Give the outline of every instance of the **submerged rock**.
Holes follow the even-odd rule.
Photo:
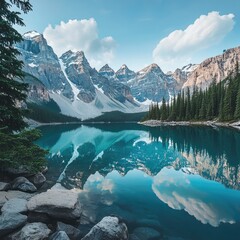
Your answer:
[[[19,190],[25,192],[36,192],[37,190],[37,189],[29,180],[24,177],[19,177],[15,179],[14,179],[12,183],[11,184],[11,189],[14,190]]]
[[[63,231],[67,234],[69,238],[73,240],[78,239],[79,239],[81,235],[81,231],[80,230],[76,228],[71,225],[60,222],[58,222],[57,225],[57,230],[59,231]]]
[[[52,240],[70,240],[70,239],[66,233],[67,232],[62,231],[58,231],[51,236],[50,237],[49,239]]]
[[[156,230],[152,228],[146,227],[139,227],[135,229],[134,228],[133,235],[133,236],[138,237],[135,239],[143,240],[160,239],[161,239],[161,234]]]
[[[27,212],[28,208],[27,210],[27,200],[18,198],[13,198],[9,200],[3,205],[3,206],[1,210],[4,214],[6,212],[13,213],[20,213]]]
[[[128,230],[126,224],[122,222],[121,223],[117,217],[112,217],[108,216],[106,217],[105,217],[97,224],[93,227],[90,231],[82,240],[127,240],[128,238]]]
[[[54,218],[64,219],[69,220],[75,220],[79,218],[81,214],[81,208],[78,199],[78,193],[73,192],[68,190],[47,190],[49,191],[38,194],[30,199],[27,205],[29,211],[39,212],[46,213]]]
[[[36,223],[30,223],[26,225],[18,232],[12,236],[12,240],[42,240],[47,239],[51,231],[47,226],[47,225],[43,223],[38,222]]]
[[[26,222],[27,220],[27,216],[23,215],[19,213],[14,213],[4,212],[0,217],[0,238],[3,236],[12,232],[18,228],[22,227]]]

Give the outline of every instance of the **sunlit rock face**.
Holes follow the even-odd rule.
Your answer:
[[[184,84],[188,79],[189,75],[199,66],[196,64],[188,64],[180,69],[178,68],[172,73],[173,72],[168,73],[168,75],[173,77],[177,82],[176,86],[175,87],[177,91],[180,91],[182,88]]]
[[[215,57],[209,58],[204,61],[200,64],[198,66],[195,70],[190,73],[188,77],[186,82],[184,83],[183,88],[187,88],[188,86],[191,90],[194,86],[204,89],[205,89],[214,81],[219,82],[223,80],[227,77],[231,75],[236,73],[236,67],[237,63],[240,63],[240,47],[236,47],[236,48],[229,49],[225,51],[222,55],[219,55]]]

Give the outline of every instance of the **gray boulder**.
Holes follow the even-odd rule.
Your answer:
[[[30,199],[27,205],[29,211],[45,213],[54,218],[61,219],[72,220],[76,220],[80,218],[81,212],[81,208],[79,203],[78,194],[78,193],[67,190],[51,190],[51,189],[46,192],[41,193],[35,196]]]
[[[107,216],[109,217],[104,217],[100,222],[93,227],[90,231],[82,240],[127,240],[128,238],[128,232],[126,224],[122,222],[121,223],[117,217],[113,217]]]
[[[129,240],[140,240],[138,237],[132,234],[129,236]]]
[[[43,223],[38,222],[36,223],[30,223],[26,225],[18,232],[12,236],[12,240],[42,240],[47,239],[51,231],[47,226],[47,225]]]
[[[6,212],[13,213],[20,213],[27,212],[28,208],[27,210],[27,200],[18,198],[13,198],[9,200],[3,205],[3,206],[1,210],[4,214]]]
[[[5,191],[9,190],[10,186],[10,184],[9,183],[1,182],[0,183],[0,191]]]
[[[15,179],[14,179],[11,184],[11,189],[14,190],[19,190],[25,192],[36,192],[37,190],[37,189],[29,180],[24,177],[19,177]]]
[[[32,212],[28,212],[28,222],[30,223],[37,222],[41,222],[47,224],[48,224],[52,223],[53,219],[46,213]]]
[[[28,200],[29,199],[33,196],[34,196],[34,194],[22,192],[23,191],[18,191],[12,190],[14,191],[9,190],[11,191],[0,191],[0,207],[2,207],[5,203],[6,202],[11,199],[14,198],[19,198]]]
[[[31,182],[38,188],[39,188],[46,182],[46,178],[45,177],[42,173],[38,173],[31,178],[30,179]]]
[[[22,227],[26,222],[27,220],[27,216],[23,215],[19,213],[12,213],[6,212],[0,216],[0,238],[5,235],[10,233],[18,228]]]
[[[80,230],[76,228],[71,225],[60,222],[58,222],[57,225],[57,230],[59,231],[63,231],[67,234],[69,238],[73,240],[78,239],[79,239],[81,235],[81,231]]]
[[[79,239],[81,235],[81,231],[78,229],[72,226],[73,225],[66,224],[62,222],[58,222],[57,225],[57,229],[58,231],[62,231],[66,232],[66,233],[70,239]]]
[[[63,231],[58,231],[52,235],[49,239],[52,240],[70,240],[70,239],[67,234]]]

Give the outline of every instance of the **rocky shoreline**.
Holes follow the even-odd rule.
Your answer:
[[[46,180],[44,174],[40,172],[34,175],[23,173],[27,177],[19,176],[8,182],[0,182],[0,207],[1,211],[0,220],[0,239],[7,240],[43,240],[47,239],[52,240],[67,240],[71,239],[76,240],[125,240],[129,239],[128,229],[125,223],[115,216],[106,216],[101,221],[94,225],[88,226],[86,229],[82,228],[81,222],[87,222],[83,212],[83,207],[81,204],[80,195],[81,191],[54,188],[54,187],[44,192],[41,191],[41,188],[44,184]]]
[[[209,121],[168,121],[152,120],[148,120],[143,122],[138,122],[138,124],[139,124],[152,127],[165,126],[203,126],[222,127],[229,127],[234,128],[240,130],[240,121],[231,123],[227,122]]]

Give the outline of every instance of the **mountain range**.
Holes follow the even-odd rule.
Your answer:
[[[182,89],[198,87],[204,89],[208,87],[213,80],[221,81],[233,73],[236,68],[236,64],[240,61],[240,47],[229,49],[223,52],[223,54],[206,60],[199,64],[190,64],[174,71],[165,74],[157,64],[152,64],[137,72],[132,71],[124,63],[116,73],[107,63],[99,71],[91,67],[83,51],[79,51],[75,52],[70,50],[58,57],[49,45],[43,35],[34,31],[23,34],[23,41],[15,45],[21,54],[19,58],[23,61],[24,65],[23,69],[26,74],[25,82],[29,83],[28,102],[41,106],[50,102],[54,102],[61,114],[84,120],[97,117],[107,112],[119,111],[125,113],[135,113],[147,111],[148,107],[151,102],[161,102],[164,97],[168,101]]]

